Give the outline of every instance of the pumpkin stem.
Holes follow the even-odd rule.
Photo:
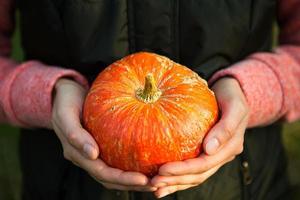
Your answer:
[[[154,79],[153,74],[149,73],[145,78],[145,84],[144,89],[138,89],[136,92],[136,97],[140,100],[146,103],[152,103],[156,101],[157,101],[161,94],[161,92],[157,87]]]

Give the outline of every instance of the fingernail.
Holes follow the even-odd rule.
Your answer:
[[[89,159],[93,157],[94,147],[92,145],[88,144],[84,144],[83,149],[84,152],[87,158],[89,158]]]
[[[209,154],[213,154],[216,153],[216,152],[220,145],[219,142],[216,138],[212,138],[212,140],[211,138],[207,144],[206,143],[206,148],[205,148],[207,153]]]

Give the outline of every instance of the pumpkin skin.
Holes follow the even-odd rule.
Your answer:
[[[206,81],[202,79],[194,72],[188,68],[172,61],[165,57],[152,53],[140,52],[128,56],[110,65],[99,74],[88,93],[84,104],[83,115],[84,127],[92,134],[99,146],[101,159],[110,166],[127,171],[137,171],[151,177],[157,174],[159,166],[167,162],[184,160],[197,157],[201,151],[201,144],[205,135],[215,123],[218,117],[218,107],[214,94],[208,87]],[[146,87],[149,96],[143,96]]]

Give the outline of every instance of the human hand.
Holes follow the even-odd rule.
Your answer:
[[[223,165],[232,160],[243,151],[244,134],[248,121],[248,106],[246,100],[238,82],[232,78],[222,78],[213,85],[212,89],[215,93],[218,103],[221,115],[221,118],[216,125],[212,128],[204,139],[203,144],[204,153],[202,153],[199,157],[182,161],[166,163],[160,167],[159,174],[152,179],[151,182],[153,186],[159,189],[155,191],[155,195],[159,198],[180,190],[184,190],[198,185],[202,183],[215,173]]]
[[[154,191],[156,188],[149,186],[149,179],[143,174],[135,172],[125,172],[119,169],[108,167],[103,161],[98,158],[99,154],[98,146],[93,138],[81,125],[80,118],[81,120],[82,107],[87,91],[80,85],[72,80],[64,79],[60,79],[55,86],[55,90],[52,113],[52,127],[62,144],[65,158],[86,171],[96,180],[104,185],[104,186],[109,189],[145,191]]]

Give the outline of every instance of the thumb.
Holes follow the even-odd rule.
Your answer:
[[[55,126],[63,136],[66,140],[71,145],[77,149],[86,157],[90,159],[97,159],[99,152],[98,145],[91,135],[83,128],[81,124],[80,119],[82,108],[83,100],[84,102],[85,92],[83,88],[75,82],[67,80],[63,80],[58,86],[57,92],[55,96],[53,108],[53,115],[52,120]]]
[[[214,84],[213,89],[216,95],[220,111],[221,111],[221,118],[219,122],[215,125],[207,135],[204,140],[203,144],[204,150],[208,155],[212,155],[218,152],[221,148],[224,145],[234,136],[237,131],[237,129],[244,119],[246,119],[248,115],[248,108],[246,100],[238,82],[233,78],[222,78]]]
[[[90,159],[95,159],[98,157],[99,153],[98,145],[97,144],[93,137],[81,126],[78,116],[70,114],[68,117],[64,118],[63,122],[64,124],[62,128],[64,129],[64,133],[67,140],[70,144],[81,152],[82,152],[84,156]]]
[[[242,122],[246,117],[246,109],[240,101],[234,101],[233,99],[233,101],[221,104],[220,105],[224,106],[220,109],[222,110],[222,115],[220,120],[210,131],[205,138],[203,144],[204,146],[204,150],[208,155],[212,155],[217,153],[221,148],[224,145],[236,134],[237,129]]]

